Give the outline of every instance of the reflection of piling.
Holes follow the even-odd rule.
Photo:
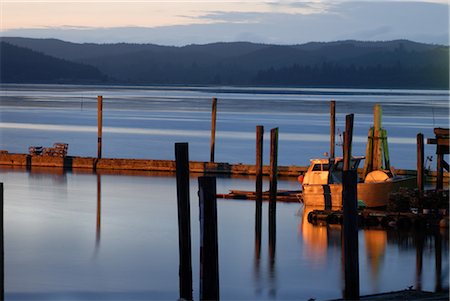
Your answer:
[[[423,260],[424,239],[424,235],[423,231],[418,230],[420,231],[416,231],[416,285],[415,289],[419,291],[423,290],[422,289],[422,280]]]
[[[98,248],[100,243],[101,229],[101,178],[100,174],[97,173],[97,210],[96,229],[96,247]]]
[[[344,299],[359,300],[359,269],[358,246],[358,227],[357,220],[358,216],[357,209],[357,170],[350,170],[351,153],[351,149],[353,130],[353,114],[351,114],[346,116],[346,127],[344,141],[344,169],[342,177],[343,187],[342,197],[343,199],[343,218],[342,255],[344,270],[345,285],[344,292]]]
[[[199,300],[219,300],[219,276],[218,253],[217,215],[216,184],[216,177],[198,177],[199,189],[199,199],[200,221],[200,293]]]
[[[262,221],[262,208],[263,188],[263,184],[262,180],[263,178],[262,174],[263,166],[263,141],[264,127],[260,125],[256,127],[256,163],[255,165],[256,173],[255,196],[256,194],[255,211],[255,256],[259,261],[260,253],[261,243]]]
[[[214,162],[215,160],[215,141],[216,123],[217,103],[217,98],[213,98],[212,101],[212,117],[211,134],[210,153],[210,162]]]
[[[330,158],[334,158],[335,156],[335,102],[334,100],[330,102],[330,152],[329,156]]]
[[[275,129],[271,129],[270,152],[270,176],[269,199],[269,251],[271,257],[275,255],[276,237],[276,209],[277,187],[277,173],[278,167],[277,163],[278,153],[278,128],[273,128]]]
[[[424,177],[424,137],[422,133],[418,133],[420,134],[417,134],[417,186],[420,194],[421,192],[422,194],[424,187],[424,181],[423,183]]]
[[[191,252],[191,234],[190,219],[189,172],[188,143],[176,143],[175,146],[176,171],[177,191],[178,217],[179,243],[179,258],[180,262],[179,267],[179,277],[180,299],[188,300],[192,300],[192,275]]]
[[[1,264],[0,270],[1,268],[0,275],[1,279],[0,280],[0,301],[4,301],[4,217],[3,213],[4,207],[4,190],[3,183],[0,183],[0,236],[0,250],[1,254],[0,255],[0,266]]]
[[[101,158],[102,156],[102,112],[103,102],[103,98],[102,96],[98,96],[98,147],[97,158]]]
[[[437,292],[441,292],[442,290],[442,240],[440,232],[436,229],[434,234],[435,244],[435,276],[436,280],[435,291]]]

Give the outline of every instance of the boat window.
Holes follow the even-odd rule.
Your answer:
[[[315,164],[312,169],[312,171],[321,171],[321,164]]]
[[[315,164],[312,169],[312,171],[328,171],[329,167],[328,164],[322,164],[318,163],[320,164]]]

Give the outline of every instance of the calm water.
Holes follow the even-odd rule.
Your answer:
[[[51,173],[47,170],[25,171],[2,170],[1,177],[5,185],[5,222],[6,300],[149,300],[176,299],[178,295],[178,242],[175,179],[169,175],[97,175],[86,173]],[[277,207],[277,241],[275,259],[269,258],[268,245],[267,204],[263,207],[262,249],[259,260],[255,254],[254,225],[255,204],[248,201],[218,200],[219,259],[221,296],[223,300],[297,300],[337,298],[341,296],[340,226],[314,226],[305,221],[308,210],[296,203],[279,203]],[[423,289],[433,291],[439,282],[445,287],[448,283],[448,231],[424,234],[422,241],[417,234],[395,231],[374,230],[359,230],[359,246],[361,293],[365,294],[397,290],[420,285]],[[199,238],[197,179],[191,178],[191,209],[194,297],[198,300]],[[218,178],[218,192],[225,192],[229,189],[251,189],[255,186],[252,178]],[[441,277],[436,275],[435,241],[440,241],[442,246],[441,262],[442,266]],[[291,189],[296,187],[296,182],[280,181],[280,188]],[[422,256],[422,271],[416,263],[417,256]],[[422,251],[415,246],[423,244]]]
[[[51,145],[55,142],[69,142],[69,155],[96,156],[97,148],[97,95],[104,95],[104,112],[103,157],[173,159],[173,143],[179,141],[189,141],[192,160],[208,161],[209,151],[211,97],[219,97],[218,107],[215,161],[235,163],[254,163],[255,125],[265,125],[265,158],[269,159],[268,134],[271,128],[279,127],[279,165],[308,165],[310,158],[321,156],[329,149],[329,100],[336,99],[337,131],[342,132],[345,128],[345,114],[355,113],[354,144],[354,155],[364,155],[368,131],[373,121],[373,104],[380,103],[384,111],[383,126],[388,131],[391,160],[391,164],[398,168],[415,168],[416,161],[415,146],[417,133],[421,132],[427,137],[433,137],[433,127],[449,127],[449,91],[375,90],[315,89],[267,89],[257,88],[124,87],[32,85],[3,85],[1,90],[0,149],[23,153],[27,151],[30,145]],[[427,155],[434,155],[435,148],[426,146]],[[341,142],[340,135],[335,140]]]
[[[96,95],[104,95],[104,156],[173,159],[174,142],[189,141],[190,159],[203,161],[209,159],[210,99],[214,96],[219,98],[219,106],[216,147],[216,161],[254,163],[255,125],[264,124],[268,133],[271,127],[280,127],[279,164],[306,165],[311,157],[318,157],[328,150],[329,99],[337,100],[338,126],[342,132],[345,114],[355,113],[355,154],[364,153],[366,135],[372,120],[373,103],[381,103],[384,111],[383,125],[388,131],[391,156],[394,166],[401,168],[415,168],[415,135],[420,132],[431,138],[433,127],[449,125],[448,91],[281,89],[220,88],[114,87],[27,85],[5,85],[1,91],[0,149],[25,153],[30,145],[50,145],[55,142],[69,142],[69,155],[96,156]],[[67,173],[36,169],[31,171],[0,169],[0,181],[5,183],[5,280],[7,300],[171,300],[178,299],[178,241],[175,178],[170,174],[144,174],[100,175],[79,171]],[[267,203],[263,209],[262,249],[259,260],[255,253],[254,224],[255,203],[246,201],[218,200],[220,289],[222,300],[306,300],[310,298],[320,300],[341,297],[342,277],[340,257],[340,227],[313,226],[306,221],[307,210],[299,204],[277,204],[277,241],[275,258],[268,258]],[[413,285],[433,292],[438,284],[449,287],[448,230],[419,234],[389,230],[359,230],[359,248],[361,293],[365,294],[404,289]],[[191,180],[191,207],[194,298],[198,300],[199,238],[197,180],[194,176]],[[254,179],[250,177],[239,178],[219,177],[217,191],[222,194],[231,189],[254,190]],[[280,180],[279,189],[299,189],[295,180]],[[441,275],[436,274],[436,258],[441,260]],[[436,252],[435,243],[442,244],[442,253]],[[268,136],[264,150],[268,159]],[[434,149],[427,147],[428,155],[434,154]]]

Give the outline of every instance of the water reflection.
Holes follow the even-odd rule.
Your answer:
[[[415,260],[410,263],[414,268],[413,273],[409,275],[415,281],[408,287],[420,290],[424,289],[424,257],[426,252],[434,251],[434,290],[438,292],[443,290],[443,282],[445,277],[442,271],[442,264],[443,260],[448,264],[448,249],[443,250],[448,244],[449,234],[448,229],[411,229],[408,231],[391,228],[385,229],[379,226],[374,228],[364,228],[359,230],[359,235],[364,243],[358,247],[360,247],[361,260],[366,262],[361,269],[366,271],[361,275],[369,274],[372,290],[378,292],[383,290],[383,277],[389,268],[386,261],[386,255],[389,251],[392,255],[391,247],[396,245],[401,255],[403,253],[415,252]],[[317,264],[325,266],[329,263],[330,254],[327,253],[333,250],[340,250],[340,246],[341,242],[340,237],[341,229],[341,225],[331,225],[319,222],[314,224],[308,222],[308,214],[314,210],[322,210],[325,208],[305,207],[301,213],[302,217],[298,226],[298,232],[304,244],[304,251],[308,259],[313,261]],[[398,276],[403,278],[408,277],[402,269],[395,272]],[[446,240],[446,244],[442,244],[442,240]],[[443,252],[447,256],[443,259]],[[426,270],[430,269],[427,265]],[[362,253],[365,254],[365,260]]]
[[[97,173],[97,205],[96,224],[96,236],[95,251],[95,255],[96,257],[100,246],[101,228],[101,175]]]
[[[379,290],[380,276],[380,269],[382,268],[383,264],[387,241],[387,234],[385,230],[379,229],[364,229],[364,235],[365,247],[367,260],[371,271],[370,276],[376,290]]]

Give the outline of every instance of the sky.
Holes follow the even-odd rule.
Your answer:
[[[42,1],[0,0],[0,36],[15,36],[41,38],[55,38],[73,42],[114,43],[118,42],[137,43],[149,43],[180,46],[190,44],[202,44],[216,42],[245,41],[275,44],[300,44],[312,41],[331,41],[352,39],[370,41],[405,39],[420,42],[449,45],[449,9],[450,5],[448,0],[389,0],[349,0],[267,1],[243,0],[219,1],[215,0],[191,1],[155,1],[149,0],[129,1],[107,0],[87,1],[52,0]]]

